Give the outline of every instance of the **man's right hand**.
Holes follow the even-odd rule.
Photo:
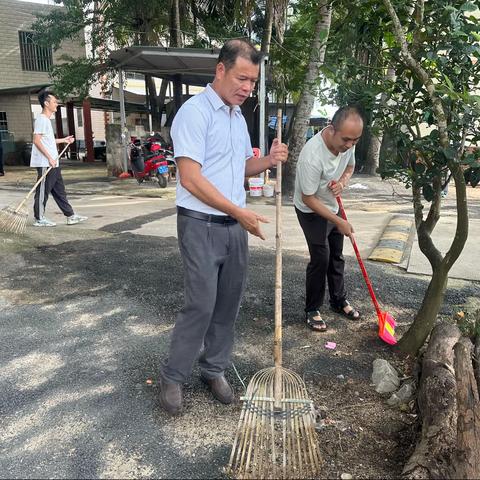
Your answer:
[[[351,224],[347,221],[339,218],[339,222],[337,223],[337,227],[340,232],[341,233],[346,236],[349,237],[354,233],[354,230]]]
[[[52,168],[56,168],[57,164],[57,163],[56,159],[49,158],[48,160],[49,164]]]
[[[264,240],[265,240],[263,233],[260,228],[260,222],[265,223],[269,223],[269,220],[265,217],[245,208],[240,208],[234,217],[240,224],[244,228],[250,233]]]

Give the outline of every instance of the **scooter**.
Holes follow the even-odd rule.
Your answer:
[[[142,145],[141,139],[133,138],[130,144],[130,161],[132,169],[132,174],[139,184],[145,181],[154,181],[160,188],[164,188],[168,185],[169,177],[169,171],[168,162],[160,145],[154,142],[147,142]]]

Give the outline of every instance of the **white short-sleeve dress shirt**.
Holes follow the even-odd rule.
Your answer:
[[[244,185],[246,160],[254,156],[246,123],[239,106],[230,107],[226,105],[209,84],[204,91],[190,98],[179,110],[174,119],[171,130],[175,158],[187,157],[197,162],[201,165],[202,174],[229,200],[237,206],[244,207],[246,203],[246,196]],[[179,173],[177,180],[176,202],[178,206],[209,214],[224,215],[226,214],[202,202],[182,186]]]

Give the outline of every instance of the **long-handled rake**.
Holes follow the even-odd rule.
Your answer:
[[[7,233],[19,234],[23,234],[26,228],[26,224],[28,217],[28,211],[25,205],[28,200],[39,184],[43,181],[53,167],[49,167],[45,172],[38,180],[22,201],[16,207],[12,206],[7,206],[0,211],[0,231]],[[68,143],[58,156],[57,161],[69,147]]]
[[[351,234],[350,239],[355,252],[356,256],[358,262],[377,314],[379,327],[378,336],[385,342],[391,345],[395,345],[397,341],[395,338],[395,333],[396,321],[390,313],[381,310],[365,267],[363,262],[354,237]],[[342,218],[347,221],[347,218],[341,197],[339,196],[336,198]]]
[[[280,162],[277,166],[276,191],[276,258],[274,367],[261,370],[254,375],[248,385],[238,426],[231,454],[227,472],[236,478],[266,479],[313,478],[318,476],[322,461],[316,436],[314,403],[309,399],[304,381],[299,375],[282,367],[282,243],[281,198],[282,169]],[[277,118],[277,138],[281,139],[282,114],[280,109]]]

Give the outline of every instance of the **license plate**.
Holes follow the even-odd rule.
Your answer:
[[[168,173],[168,166],[159,166],[157,169],[157,170],[159,174],[163,174]]]

